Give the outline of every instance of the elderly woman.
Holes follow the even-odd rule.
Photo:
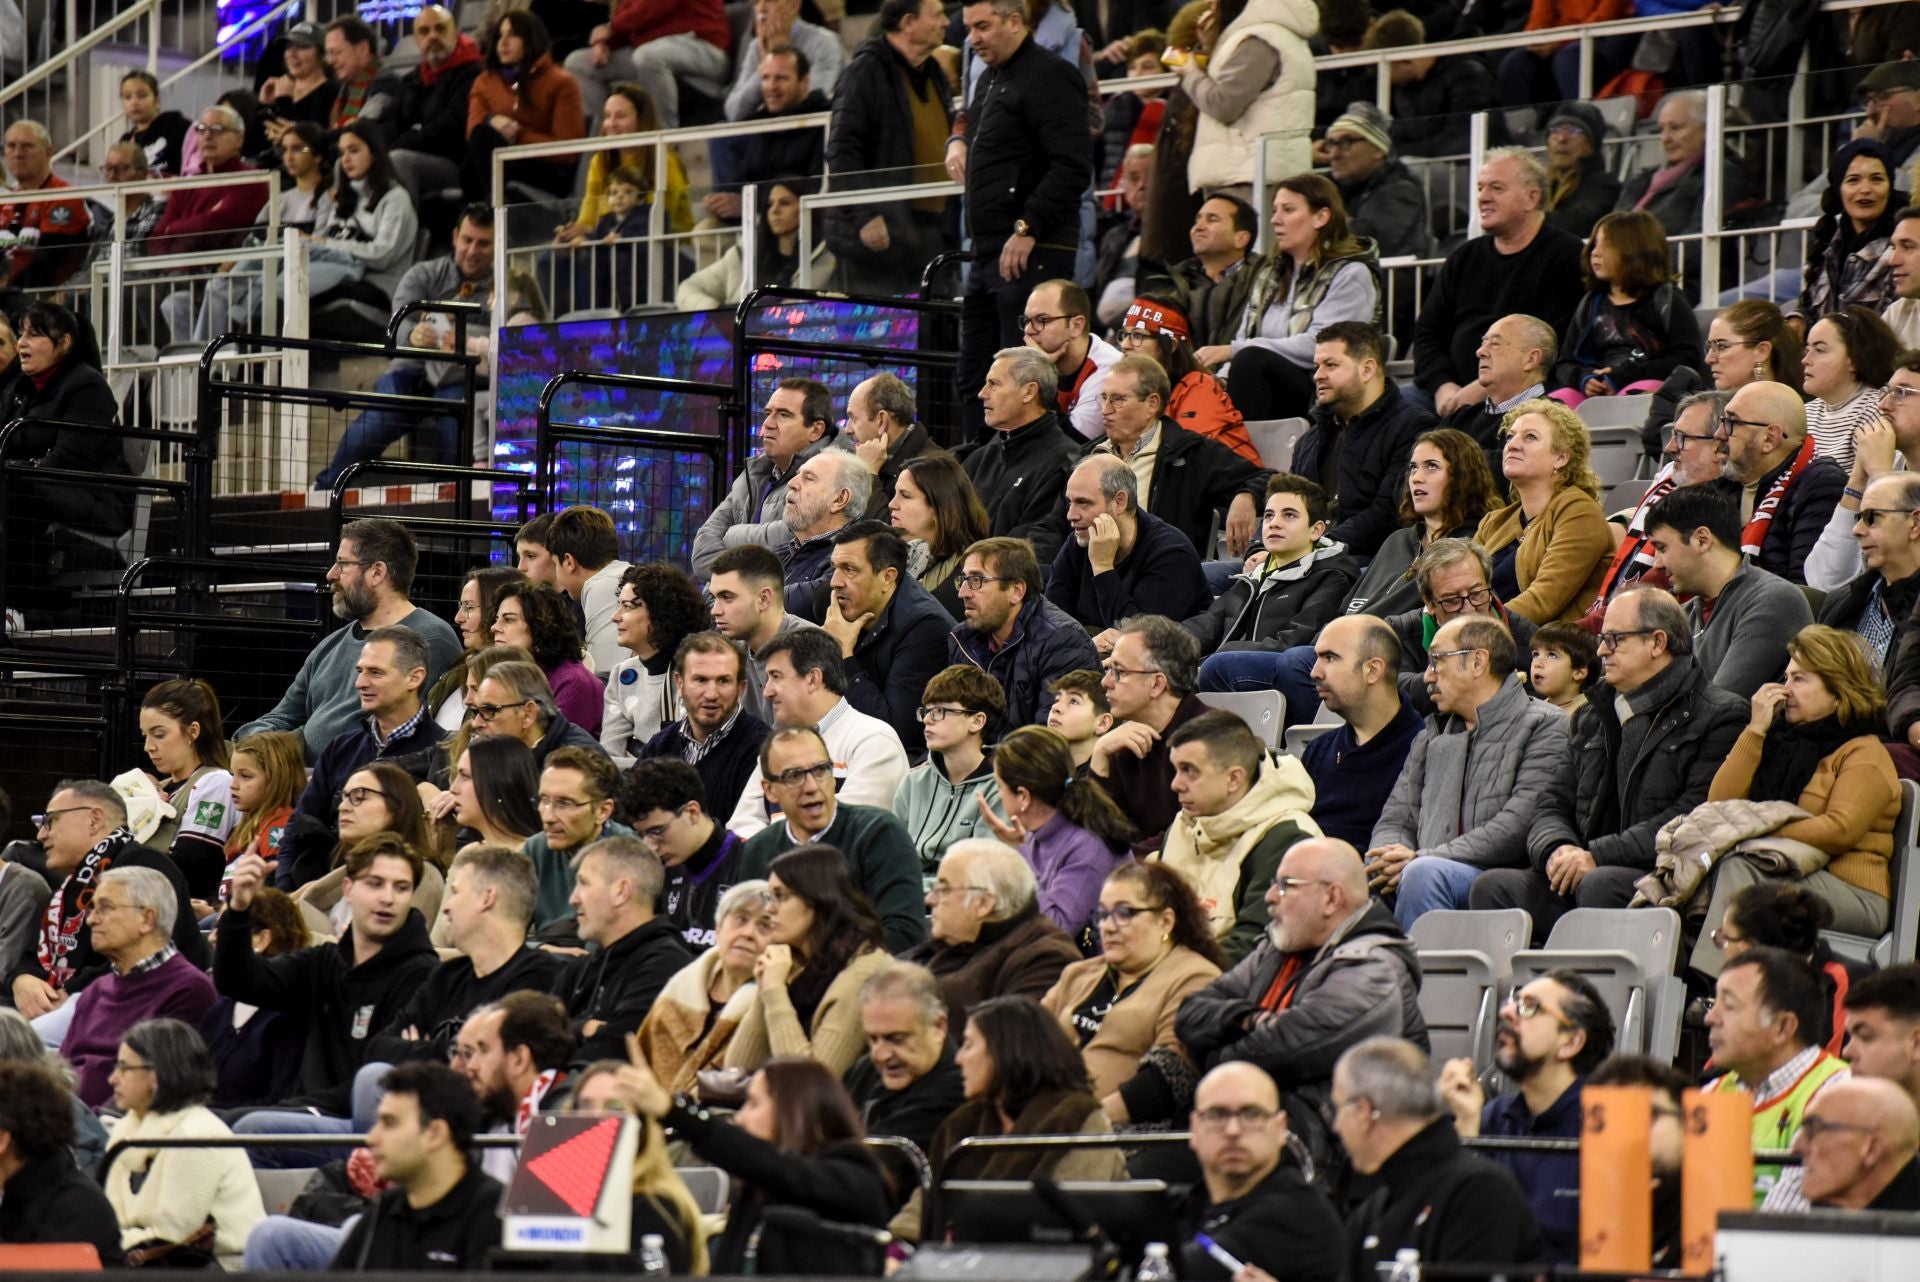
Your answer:
[[[1667,95],[1657,110],[1658,134],[1663,160],[1658,167],[1638,173],[1628,180],[1616,207],[1620,210],[1644,210],[1656,216],[1670,237],[1700,232],[1705,187],[1706,97],[1703,90],[1683,90]],[[1723,177],[1722,210],[1731,210],[1747,198],[1750,184],[1747,172],[1735,153],[1727,152],[1720,157]]]
[[[1161,862],[1123,864],[1107,877],[1095,916],[1101,954],[1068,967],[1041,1002],[1078,1046],[1104,1113],[1115,1124],[1182,1118],[1190,1110],[1198,1073],[1174,1034],[1174,1020],[1181,1002],[1220,975],[1226,960],[1213,936],[1207,913],[1184,875]]]
[[[731,886],[718,902],[714,944],[666,983],[637,1032],[640,1051],[658,1078],[675,1094],[693,1091],[699,1071],[719,1067],[735,1031],[758,998],[754,982],[756,964],[765,949],[772,927],[773,900],[768,882],[753,878]]]
[[[1599,484],[1589,465],[1589,439],[1585,426],[1570,408],[1552,399],[1535,399],[1513,407],[1503,422],[1502,468],[1514,501],[1486,514],[1474,538],[1493,558],[1493,593],[1511,611],[1538,625],[1579,619],[1596,598],[1614,541],[1598,499]]]
[[[175,1019],[151,1019],[131,1027],[120,1044],[113,1072],[113,1103],[125,1113],[111,1130],[110,1143],[133,1145],[120,1155],[106,1176],[105,1191],[119,1221],[128,1263],[240,1270],[248,1234],[266,1215],[250,1162],[242,1150],[231,1148],[141,1148],[140,1140],[229,1138],[233,1132],[207,1108],[216,1084],[215,1064],[196,1030]]]
[[[1892,761],[1881,739],[1885,701],[1876,672],[1856,634],[1817,624],[1804,628],[1789,642],[1785,681],[1761,686],[1752,699],[1752,718],[1709,785],[1708,802],[1736,799],[1793,802],[1809,815],[1788,821],[1769,834],[1813,847],[1824,859],[1824,864],[1793,879],[1831,906],[1836,930],[1875,937],[1886,931],[1890,915],[1892,834],[1900,806],[1900,790]],[[1758,881],[1788,879],[1764,871],[1747,858],[1716,860],[1711,874],[1712,888],[1700,937],[1691,956],[1692,968],[1713,977],[1727,959],[1717,940],[1734,897]]]

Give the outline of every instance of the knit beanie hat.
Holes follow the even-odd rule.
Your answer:
[[[1376,146],[1382,153],[1390,153],[1392,149],[1390,134],[1391,120],[1375,103],[1364,101],[1354,101],[1349,104],[1345,112],[1333,121],[1327,130],[1328,136],[1338,130],[1359,135],[1361,139]]]

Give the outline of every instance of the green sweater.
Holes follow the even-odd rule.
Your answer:
[[[837,803],[833,820],[815,842],[837,848],[846,857],[852,882],[863,892],[883,924],[886,950],[897,955],[926,938],[929,934],[920,861],[907,832],[891,812],[875,807]],[[775,858],[798,845],[785,821],[780,819],[748,840],[741,854],[740,878],[765,878]]]
[[[570,900],[575,884],[573,863],[577,850],[551,851],[545,831],[535,834],[526,841],[524,848],[532,859],[536,873],[537,891],[531,933],[538,933],[575,916]],[[638,837],[632,828],[610,820],[601,831],[600,837]]]

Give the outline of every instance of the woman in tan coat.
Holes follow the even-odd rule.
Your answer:
[[[1599,483],[1591,469],[1588,431],[1571,409],[1551,399],[1534,399],[1517,405],[1503,420],[1502,468],[1514,501],[1485,514],[1473,539],[1493,557],[1493,593],[1511,611],[1540,626],[1558,620],[1577,621],[1595,601],[1613,548],[1613,536],[1598,501]]]
[[[637,1032],[641,1051],[657,1077],[675,1094],[692,1093],[701,1070],[719,1067],[734,1034],[759,996],[753,982],[756,965],[769,940],[773,902],[768,882],[754,879],[735,884],[722,896],[717,907],[714,945],[667,981]]]
[[[754,1071],[772,1057],[807,1057],[821,1062],[838,1078],[866,1048],[857,995],[866,979],[888,964],[880,922],[864,895],[852,882],[845,857],[834,847],[813,843],[790,850],[773,861],[768,877],[772,907],[769,942],[755,964],[756,997],[746,1010],[725,1056],[726,1067]]]
[[[500,16],[485,56],[485,67],[470,90],[467,123],[469,151],[462,183],[468,199],[492,203],[492,155],[499,147],[580,139],[586,137],[586,124],[579,82],[551,58],[551,38],[541,18],[526,9],[509,9]],[[572,193],[576,158],[565,156],[515,162],[507,166],[505,180],[527,183],[562,197]]]
[[[1762,685],[1752,700],[1752,718],[1711,782],[1708,800],[1791,801],[1810,814],[1775,829],[1771,836],[1806,843],[1829,856],[1826,866],[1803,877],[1799,882],[1833,908],[1835,930],[1874,938],[1888,930],[1891,888],[1889,865],[1901,795],[1893,763],[1880,738],[1885,702],[1872,664],[1855,633],[1812,624],[1790,640],[1785,682]],[[1744,887],[1770,878],[1746,858],[1730,858],[1716,864],[1707,915],[1690,963],[1704,974],[1716,976],[1726,959],[1713,939],[1732,900]]]
[[[1184,1116],[1190,1109],[1198,1074],[1173,1032],[1180,1002],[1219,976],[1226,961],[1211,931],[1208,916],[1183,874],[1158,861],[1123,864],[1105,879],[1095,917],[1102,955],[1069,966],[1041,1002],[1077,1045],[1104,1113],[1114,1123],[1161,1121]]]

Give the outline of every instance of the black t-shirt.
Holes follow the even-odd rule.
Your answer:
[[[1079,1046],[1083,1048],[1098,1034],[1112,1008],[1138,988],[1138,981],[1124,989],[1120,989],[1118,973],[1109,968],[1087,998],[1071,1011],[1071,1022],[1079,1041]]]

